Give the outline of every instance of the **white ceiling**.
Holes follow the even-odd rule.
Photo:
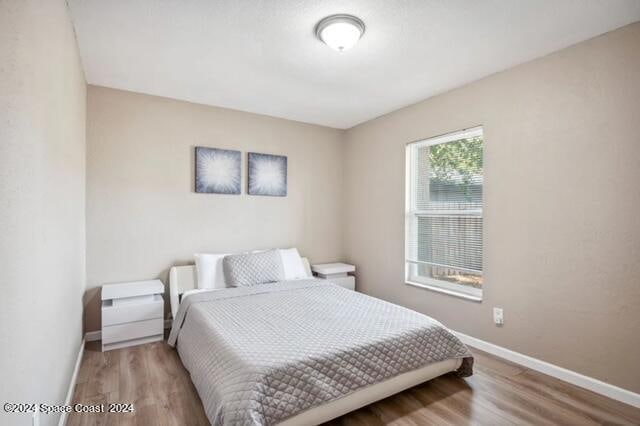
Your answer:
[[[640,0],[628,0],[308,0],[68,0],[72,14],[88,83],[341,128],[346,128],[488,75],[592,37],[640,19]],[[339,54],[318,41],[314,35],[314,26],[321,18],[334,13],[350,13],[359,17],[366,23],[366,34],[352,50]]]

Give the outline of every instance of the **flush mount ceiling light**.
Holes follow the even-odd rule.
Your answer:
[[[328,46],[337,51],[342,52],[352,48],[364,34],[365,28],[363,21],[353,15],[339,14],[329,16],[323,19],[317,24],[315,32],[317,37]]]

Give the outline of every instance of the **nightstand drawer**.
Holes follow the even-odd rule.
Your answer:
[[[152,319],[163,318],[164,308],[164,303],[161,295],[155,295],[152,302],[137,303],[128,305],[114,306],[108,301],[104,301],[102,307],[102,321],[103,327],[137,321],[149,320]]]
[[[337,285],[349,290],[355,290],[355,277],[353,276],[345,276],[347,277],[329,278],[324,278],[326,281]]]
[[[163,334],[163,318],[151,319],[153,320],[140,321],[123,324],[108,326],[103,326],[102,333],[102,341],[103,345],[121,341],[130,340],[151,336]]]

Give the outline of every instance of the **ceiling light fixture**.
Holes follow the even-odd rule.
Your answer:
[[[363,35],[365,30],[364,22],[355,16],[343,14],[339,14],[326,17],[319,22],[316,27],[316,35],[320,40],[333,49],[339,52],[343,52],[353,47]]]

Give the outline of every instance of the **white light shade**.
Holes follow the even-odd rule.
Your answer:
[[[359,19],[350,15],[334,15],[323,19],[318,24],[316,28],[316,34],[318,38],[330,47],[340,52],[345,51],[353,47],[361,37],[364,32],[364,23]]]

